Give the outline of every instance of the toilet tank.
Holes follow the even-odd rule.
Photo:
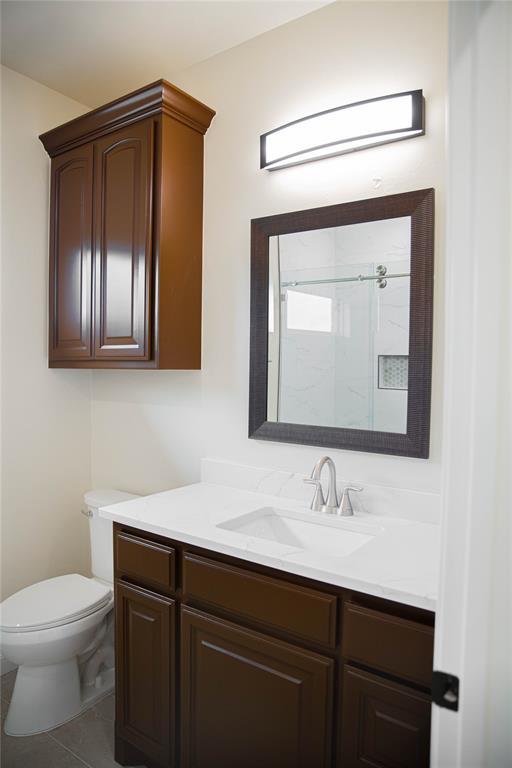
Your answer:
[[[99,489],[87,492],[84,496],[85,510],[89,520],[91,555],[91,569],[93,577],[112,584],[113,580],[113,532],[112,521],[99,517],[98,510],[102,507],[136,498],[136,495],[112,489]]]

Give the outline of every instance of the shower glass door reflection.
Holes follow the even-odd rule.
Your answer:
[[[404,217],[270,237],[269,293],[268,420],[297,424],[339,427],[405,433],[407,421],[407,376],[409,347],[410,269],[410,217]]]

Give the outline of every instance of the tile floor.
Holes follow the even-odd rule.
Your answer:
[[[3,725],[14,683],[16,672],[10,672],[0,678],[1,690],[1,757],[0,764],[1,768],[119,768],[119,764],[113,758],[114,731],[114,698],[112,694],[102,700],[92,708],[73,720],[47,733],[28,737],[9,737],[3,731]]]

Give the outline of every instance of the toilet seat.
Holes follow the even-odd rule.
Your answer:
[[[65,625],[88,616],[98,611],[112,600],[112,592],[109,586],[96,580],[76,574],[68,574],[39,582],[23,589],[3,601],[1,606],[0,631],[8,633],[19,633],[43,630]]]

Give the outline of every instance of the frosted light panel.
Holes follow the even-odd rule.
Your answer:
[[[360,149],[423,134],[423,99],[421,91],[415,91],[344,106],[308,117],[281,127],[262,136],[262,147],[261,166],[270,170]]]

